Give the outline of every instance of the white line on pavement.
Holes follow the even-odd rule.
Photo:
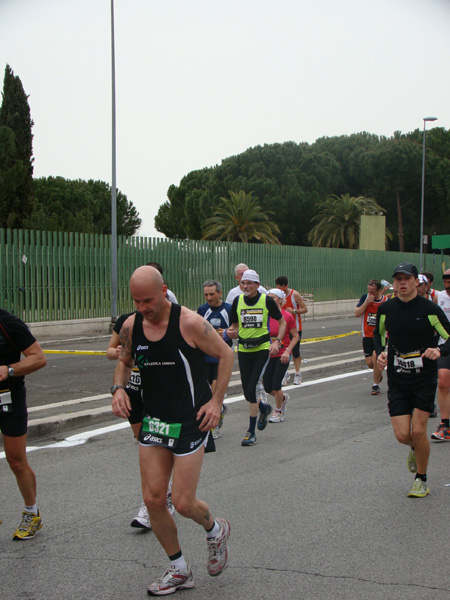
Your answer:
[[[46,449],[65,448],[72,447],[84,444],[87,440],[93,437],[116,431],[129,427],[128,421],[90,431],[83,432],[69,437],[59,442],[41,446],[27,446],[27,453],[39,450]],[[331,376],[304,383],[299,386],[295,385],[285,386],[284,389],[298,389],[351,377],[359,375],[371,373],[371,370],[367,369]],[[225,403],[229,404],[245,400],[243,395],[234,397],[225,399]],[[5,453],[0,451],[0,460],[5,458]]]

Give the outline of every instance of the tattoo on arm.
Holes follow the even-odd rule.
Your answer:
[[[213,330],[213,328],[210,324],[209,322],[205,321],[204,330],[205,335],[208,335],[209,332]]]
[[[130,327],[123,327],[120,332],[119,336],[121,347],[121,352],[120,357],[129,357],[131,354],[131,348]]]

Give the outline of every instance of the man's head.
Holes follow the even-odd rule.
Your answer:
[[[222,287],[221,283],[215,280],[206,280],[203,285],[204,295],[207,302],[210,307],[219,307],[222,303],[221,296],[222,298]]]
[[[131,276],[129,285],[131,294],[137,311],[141,312],[144,318],[149,321],[157,320],[160,315],[164,305],[168,303],[166,299],[167,286],[164,283],[161,273],[153,267],[145,265],[136,269]]]
[[[382,286],[380,281],[376,279],[371,279],[368,283],[367,288],[368,294],[374,296],[377,300],[381,296],[381,292]]]
[[[242,263],[241,263],[235,266],[235,278],[240,285],[243,273],[250,268],[246,264]]]
[[[157,262],[150,262],[146,265],[149,266],[153,267],[159,271],[162,276],[163,273],[162,266]]]
[[[288,278],[285,276],[280,276],[276,278],[275,283],[275,284],[280,290],[285,291],[288,289]]]
[[[400,274],[412,275],[416,278],[418,278],[418,272],[417,267],[413,264],[408,262],[404,262],[399,264],[394,268],[393,276],[394,278],[396,274]]]
[[[244,295],[250,298],[256,296],[260,284],[260,280],[259,275],[253,269],[248,269],[243,273],[240,285]]]
[[[428,278],[422,273],[418,275],[417,284],[417,289],[418,295],[423,296],[421,297],[426,297],[427,295]]]
[[[393,274],[393,280],[394,290],[399,298],[404,301],[408,301],[414,298],[417,294],[418,272],[416,266],[409,262],[405,262],[395,266]]]
[[[443,281],[443,285],[444,289],[450,297],[450,269],[447,269],[444,273],[442,277]]]
[[[434,279],[434,277],[432,273],[431,272],[423,271],[422,275],[423,274],[426,277],[428,281],[427,288],[427,293],[429,293],[431,288],[433,287]]]

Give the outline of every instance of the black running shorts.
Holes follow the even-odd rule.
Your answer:
[[[373,356],[373,352],[375,351],[374,342],[372,337],[364,337],[363,339],[362,337],[362,342],[364,354],[364,356],[368,358]]]
[[[299,332],[298,330],[299,339],[295,346],[294,346],[292,350],[292,354],[293,358],[299,358],[300,356],[300,346],[302,335],[302,330],[300,330]]]
[[[449,369],[450,371],[450,356],[446,356],[442,357],[441,355],[441,357],[437,359],[437,366],[438,370],[441,369]]]
[[[388,403],[389,413],[391,417],[405,415],[411,415],[414,408],[427,412],[432,413],[434,410],[435,397],[437,384],[437,379],[433,377],[427,377],[422,381],[408,382],[400,384],[396,383],[388,383]]]
[[[203,446],[205,448],[205,452],[215,452],[215,444],[210,431],[204,432],[200,431],[197,425],[189,424],[191,425],[185,424],[182,427],[179,439],[175,448],[166,448],[176,456],[183,456],[195,453]],[[159,444],[152,441],[152,435],[145,432],[141,430],[139,436],[139,445],[148,447],[159,446]]]
[[[26,390],[24,385],[16,389],[12,390],[11,393],[13,400],[9,406],[11,411],[7,412],[0,412],[0,430],[4,436],[19,437],[25,435],[27,431],[28,416],[26,402]]]
[[[218,362],[205,362],[205,364],[207,375],[207,379],[209,384],[212,385],[213,381],[217,380],[218,370]]]

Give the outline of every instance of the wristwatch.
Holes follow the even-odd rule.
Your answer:
[[[14,377],[15,372],[13,367],[12,367],[8,365],[8,376],[10,377]]]
[[[112,395],[114,395],[118,388],[119,389],[125,389],[122,385],[114,384],[110,389],[111,396]]]
[[[282,344],[282,340],[278,338],[276,338],[276,342],[277,340],[281,346]]]

